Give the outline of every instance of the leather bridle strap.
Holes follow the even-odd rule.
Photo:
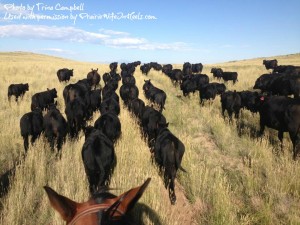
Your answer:
[[[77,214],[67,225],[73,225],[82,217],[88,214],[95,213],[102,209],[105,210],[103,209],[107,209],[112,206],[109,204],[95,204],[97,205],[93,205]],[[122,215],[126,214],[121,210],[117,209],[116,209],[116,211]]]

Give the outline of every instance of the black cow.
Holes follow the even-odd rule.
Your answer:
[[[67,117],[67,119],[68,127],[71,138],[78,137],[78,135],[81,129],[85,127],[86,123],[87,118],[88,120],[87,108],[83,100],[79,97],[80,98],[76,98],[73,100],[68,102],[66,106],[65,113]]]
[[[113,113],[108,112],[103,114],[95,121],[94,126],[96,128],[102,131],[112,142],[116,142],[121,135],[121,124],[119,119],[118,116]]]
[[[210,86],[215,86],[215,87],[217,91],[217,95],[219,95],[223,94],[226,90],[226,86],[222,83],[219,83],[213,82],[208,84],[212,85]]]
[[[111,72],[116,72],[118,65],[118,63],[117,62],[114,62],[110,63],[109,67]]]
[[[212,68],[211,71],[212,74],[213,72],[213,77],[218,79],[219,81],[222,77],[223,70],[220,68]]]
[[[111,80],[104,86],[102,90],[102,93],[103,99],[105,95],[106,97],[107,92],[115,92],[117,90],[118,86],[118,81],[111,79],[113,80]]]
[[[128,107],[129,111],[131,111],[138,119],[140,124],[142,118],[143,112],[144,114],[145,105],[144,101],[140,99],[136,98],[136,99],[131,100],[128,105]]]
[[[150,79],[148,80],[144,80],[145,84],[144,82],[143,88],[145,96],[148,99],[152,102],[158,105],[159,106],[159,110],[161,113],[164,108],[165,102],[167,97],[165,92],[162,90],[156,87],[152,84]]]
[[[204,106],[204,100],[214,100],[216,96],[218,93],[217,89],[215,84],[209,84],[211,83],[207,84],[206,84],[201,87],[199,93],[200,101],[200,105]]]
[[[142,70],[142,74],[147,75],[148,75],[149,71],[150,73],[151,68],[150,64],[145,64],[141,66],[140,67],[141,72]]]
[[[136,83],[135,77],[131,75],[126,75],[128,76],[124,76],[122,79],[122,84],[128,84],[135,85]]]
[[[102,91],[102,102],[107,100],[111,98],[113,98],[118,104],[119,102],[119,96],[118,93],[117,95],[115,91],[111,90],[107,90],[104,92],[103,93],[104,88]],[[101,109],[101,105],[100,103],[100,107]]]
[[[272,74],[264,74],[262,75],[256,79],[255,84],[253,88],[254,89],[260,89],[262,93],[267,92],[271,91],[270,90],[270,87],[273,80],[276,79],[276,74],[275,76]]]
[[[183,65],[183,70],[182,68],[183,76],[188,76],[192,74],[192,67],[191,63],[187,62],[186,61]]]
[[[241,107],[251,111],[253,113],[254,113],[258,112],[259,108],[258,107],[257,102],[259,98],[260,97],[264,97],[257,92],[247,91],[242,91],[237,93],[239,93],[240,94],[241,98]]]
[[[65,104],[66,106],[68,102],[80,97],[84,102],[86,106],[89,106],[90,104],[90,97],[91,87],[88,80],[87,79],[83,79],[81,80],[80,80],[74,84],[70,84],[65,87],[63,91],[63,95]]]
[[[39,108],[43,110],[48,108],[50,104],[54,104],[54,99],[57,98],[57,92],[55,88],[51,89],[52,90],[47,89],[47,91],[37,93],[32,96],[31,108],[32,112],[35,108]]]
[[[11,96],[14,95],[15,97],[16,102],[17,102],[19,97],[23,98],[22,97],[24,96],[25,92],[29,90],[29,86],[28,83],[24,83],[26,84],[13,84],[9,85],[8,90],[8,98],[9,102],[11,100]]]
[[[57,72],[57,75],[59,82],[63,82],[64,81],[68,82],[70,79],[72,75],[73,77],[73,69],[69,70],[71,69],[64,68],[63,69],[59,69]]]
[[[111,73],[104,73],[103,76],[103,80],[105,84],[106,85],[112,78],[110,74]]]
[[[82,148],[82,158],[85,170],[89,183],[89,189],[91,194],[92,194],[99,190],[103,186],[108,186],[110,182],[110,178],[113,173],[114,169],[116,165],[116,157],[113,144],[111,140],[107,138],[108,137],[99,130],[89,127],[86,129],[89,130],[86,134],[85,138],[85,142]]]
[[[162,68],[162,72],[166,74],[167,76],[170,72],[171,74],[172,69],[173,71],[173,66],[170,64],[165,64],[167,65],[163,65]]]
[[[132,75],[134,74],[136,65],[135,63],[131,63],[125,64],[127,63],[122,63],[120,66],[120,67],[123,72],[125,71],[128,73],[126,74]]]
[[[207,75],[203,74],[194,74],[196,75],[185,76],[181,85],[180,84],[180,88],[182,91],[184,96],[188,96],[189,94],[189,93],[197,91],[204,85],[209,83],[209,78]]]
[[[110,72],[110,75],[112,79],[116,81],[120,81],[121,79],[121,78],[120,74],[119,74],[115,72]]]
[[[29,145],[28,137],[31,136],[31,143],[34,144],[35,140],[39,137],[43,130],[43,119],[42,110],[39,108],[37,108],[31,112],[27,113],[22,116],[20,120],[20,124],[21,136],[22,136],[24,141],[24,145],[25,153],[27,152]]]
[[[176,174],[178,169],[182,169],[184,171],[181,166],[181,162],[185,151],[185,147],[183,143],[173,134],[166,128],[159,128],[154,147],[154,154],[155,160],[158,165],[160,169],[164,171],[164,182],[165,186],[169,191],[169,196],[171,204],[175,204],[176,200],[175,189],[174,191],[175,186],[175,182]]]
[[[238,73],[236,72],[222,72],[222,77],[225,82],[229,81],[233,81],[233,85],[234,84],[238,81],[237,77],[238,79]]]
[[[241,97],[236,91],[232,92],[233,91],[228,91],[226,92],[222,93],[221,98],[222,114],[225,119],[225,110],[227,110],[230,123],[232,120],[232,114],[235,113],[235,118],[238,119],[239,117],[239,113],[242,106]]]
[[[100,105],[100,110],[101,114],[103,114],[109,112],[116,114],[114,115],[119,115],[120,113],[120,107],[119,102],[116,101],[115,98],[111,97],[109,98],[104,98]]]
[[[156,62],[150,62],[150,67],[157,71],[158,71],[162,70],[162,66]]]
[[[299,98],[300,94],[300,76],[298,75],[290,75],[282,74],[277,73],[279,74],[264,74],[262,75],[258,78],[257,79],[253,88],[255,89],[259,89],[263,92],[266,92],[270,94],[277,95],[283,95],[287,96],[293,94],[295,98]]]
[[[282,149],[283,133],[288,131],[293,144],[293,154],[294,160],[299,155],[300,151],[299,140],[300,142],[300,135],[299,131],[300,125],[300,100],[287,97],[283,96],[274,96],[270,97],[264,98],[259,99],[264,102],[261,106],[259,110],[260,118],[260,136],[264,133],[265,126],[273,129],[278,130],[278,137],[281,143],[281,147]]]
[[[92,90],[90,93],[90,107],[93,112],[94,112],[100,109],[101,101],[101,90],[99,89],[95,89],[97,90]]]
[[[263,60],[263,65],[265,65],[265,67],[267,70],[271,69],[275,69],[278,65],[278,61],[275,59],[273,60]]]
[[[283,73],[287,75],[300,75],[300,66],[286,65],[281,65],[276,67],[275,67],[273,71],[273,73]]]
[[[157,130],[159,125],[162,126],[166,125],[167,124],[166,119],[163,114],[156,110],[152,107],[148,106],[145,106],[141,121],[142,130],[144,135],[148,137],[148,143],[150,148],[153,148],[153,142],[155,139],[157,135]]]
[[[56,139],[56,144],[58,151],[60,151],[63,143],[67,134],[68,129],[67,127],[67,123],[65,119],[57,108],[55,104],[51,104],[49,107],[49,111],[44,115],[43,122],[43,127],[45,135],[45,136],[50,144],[51,149],[54,150],[55,141]]]
[[[177,87],[177,85],[182,83],[183,78],[183,74],[182,70],[178,69],[173,69],[172,71],[167,74],[173,83],[175,87],[176,85]]]
[[[87,75],[87,78],[92,88],[94,85],[95,90],[96,88],[99,84],[101,79],[101,77],[98,72],[98,67],[96,70],[92,69],[91,70]]]
[[[138,98],[139,94],[139,89],[133,84],[125,84],[120,87],[120,97],[121,97],[125,104],[125,105],[129,105],[127,104],[132,100],[136,98]]]
[[[203,69],[203,67],[202,63],[195,63],[197,64],[192,64],[192,68],[191,66],[192,70],[192,72],[195,73],[201,73]]]

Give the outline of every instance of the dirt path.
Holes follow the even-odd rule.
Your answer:
[[[197,201],[195,204],[191,204],[186,197],[184,188],[180,185],[180,183],[176,181],[175,184],[175,191],[177,198],[176,204],[174,206],[170,206],[169,211],[170,209],[170,215],[179,215],[180,221],[179,219],[177,224],[184,225],[195,225],[197,224],[195,216],[199,213],[200,213],[201,208],[202,207],[198,206]],[[168,193],[166,192],[166,200],[170,200],[168,198]]]

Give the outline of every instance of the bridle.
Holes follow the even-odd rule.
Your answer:
[[[81,217],[85,216],[89,214],[99,212],[97,211],[109,209],[112,206],[109,204],[96,204],[91,206],[90,206],[74,216],[74,218],[66,225],[75,225]],[[121,216],[125,215],[125,213],[121,210],[117,208],[116,207],[115,211],[122,215]]]

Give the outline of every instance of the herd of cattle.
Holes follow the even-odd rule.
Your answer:
[[[261,92],[248,90],[240,91],[226,91],[226,87],[224,83],[209,82],[209,77],[205,74],[201,74],[202,70],[202,64],[196,64],[184,63],[182,69],[173,69],[173,65],[169,64],[159,67],[154,63],[144,64],[141,68],[143,74],[147,75],[150,67],[156,70],[161,69],[163,73],[167,75],[176,86],[180,85],[183,96],[187,96],[191,93],[199,91],[200,103],[203,107],[205,100],[214,100],[217,95],[220,95],[222,112],[224,118],[226,110],[231,123],[233,113],[238,120],[241,109],[245,109],[255,113],[259,112],[260,118],[260,127],[259,136],[263,135],[265,126],[272,128],[278,131],[278,137],[281,143],[281,148],[283,148],[282,142],[284,132],[288,132],[293,145],[293,158],[296,159],[300,154],[300,67],[291,65],[278,65],[278,61],[275,59],[273,60],[263,60],[263,64],[267,70],[272,69],[272,73],[264,74],[258,77],[253,87],[249,87],[249,89],[259,89]],[[212,68],[211,72],[214,78],[218,80],[223,79],[225,82],[232,81],[234,85],[238,80],[238,72],[225,72],[220,68]]]
[[[145,81],[143,87],[144,95],[151,105],[146,105],[144,101],[139,98],[139,92],[134,75],[136,68],[142,63],[138,62],[120,64],[121,74],[117,74],[118,62],[110,63],[110,72],[104,73],[102,77],[105,84],[103,88],[99,87],[101,78],[98,69],[91,69],[86,78],[65,86],[63,93],[66,119],[57,107],[55,99],[59,96],[55,88],[34,94],[31,99],[31,111],[23,115],[20,120],[20,126],[21,134],[24,140],[25,154],[29,147],[29,137],[31,136],[32,145],[42,133],[49,143],[52,150],[56,149],[60,152],[67,137],[73,140],[78,138],[80,131],[84,131],[85,139],[82,149],[82,158],[89,183],[90,193],[96,192],[102,186],[108,186],[117,161],[114,146],[121,136],[121,123],[119,118],[120,108],[119,95],[125,106],[135,117],[141,128],[142,137],[146,140],[153,158],[163,174],[164,183],[169,192],[169,197],[172,204],[176,203],[176,197],[174,189],[177,170],[186,171],[180,166],[185,150],[185,146],[168,128],[168,122],[162,112],[165,108],[165,104],[167,97],[166,93],[153,85],[150,79]],[[263,60],[266,69],[273,69],[273,73],[261,75],[256,81],[253,88],[262,91],[226,91],[225,83],[209,82],[209,77],[205,74],[201,74],[203,67],[201,63],[196,64],[184,63],[182,69],[173,69],[172,64],[162,65],[154,62],[142,65],[140,69],[145,77],[152,68],[163,73],[170,78],[176,88],[179,85],[184,97],[199,90],[200,103],[203,107],[205,100],[214,100],[218,94],[221,98],[222,116],[227,111],[231,123],[233,112],[238,119],[241,108],[247,109],[254,113],[258,112],[260,116],[260,128],[259,135],[263,134],[265,126],[278,130],[278,137],[282,144],[283,132],[289,132],[293,145],[293,156],[295,160],[300,152],[300,67],[292,66],[277,66],[277,60]],[[238,76],[237,72],[225,72],[220,68],[212,68],[211,72],[216,80],[232,81],[235,85]],[[29,84],[11,84],[8,88],[8,98],[15,96],[17,102],[29,89]],[[73,75],[73,71],[65,68],[57,71],[58,82],[68,82]],[[94,126],[87,126],[88,121],[92,120],[94,112],[99,110],[102,115],[95,121]],[[119,86],[120,80],[122,84],[117,95],[116,91]],[[287,96],[293,94],[293,98]]]
[[[230,123],[234,112],[235,118],[239,118],[239,114],[241,109],[249,110],[253,113],[259,113],[260,117],[260,127],[259,136],[263,135],[265,126],[272,128],[278,131],[278,137],[281,143],[281,148],[283,148],[282,142],[284,132],[288,132],[293,145],[293,158],[296,159],[300,154],[300,67],[291,65],[277,65],[277,60],[263,60],[263,65],[268,69],[273,69],[272,73],[264,74],[258,77],[253,87],[248,89],[259,89],[261,92],[248,90],[242,91],[226,91],[226,86],[222,83],[213,82],[209,83],[209,77],[200,71],[195,74],[193,72],[193,64],[185,63],[182,70],[178,69],[173,69],[171,64],[162,66],[162,72],[167,75],[176,87],[179,83],[184,96],[188,96],[192,92],[199,91],[200,105],[204,105],[204,100],[214,100],[218,94],[221,98],[221,107],[223,117],[225,117],[225,111],[227,111]],[[211,72],[214,78],[220,80],[221,78],[226,82],[231,81],[235,84],[238,76],[237,72],[225,72],[220,68],[212,68]],[[287,97],[292,95],[293,97]]]
[[[43,135],[49,143],[52,150],[56,149],[59,157],[66,139],[75,140],[79,137],[80,131],[84,131],[85,141],[82,147],[82,158],[89,184],[89,189],[92,194],[104,186],[108,186],[117,161],[117,157],[114,148],[115,144],[121,136],[121,123],[119,118],[120,108],[119,95],[127,109],[133,114],[141,128],[141,135],[147,142],[157,165],[164,174],[163,178],[165,185],[168,189],[171,203],[175,205],[176,197],[174,189],[177,169],[185,170],[181,167],[181,162],[185,149],[184,145],[168,128],[167,120],[162,113],[167,96],[164,91],[154,86],[150,80],[145,80],[143,87],[145,97],[151,102],[151,106],[146,105],[144,101],[139,98],[139,90],[136,84],[134,73],[139,62],[120,65],[121,75],[117,73],[118,63],[110,63],[110,72],[103,74],[102,78],[105,84],[103,88],[99,87],[101,78],[98,69],[93,69],[88,73],[86,78],[80,80],[75,83],[66,84],[62,93],[64,101],[66,119],[57,107],[57,100],[58,94],[55,88],[33,94],[31,100],[31,111],[23,115],[20,120],[20,128],[24,143],[25,155],[29,147],[29,137],[33,145],[39,136]],[[13,95],[17,102],[29,89],[29,84],[11,84],[8,88],[9,101]],[[58,82],[68,82],[73,75],[73,71],[65,68],[57,71]],[[87,126],[88,122],[92,119],[95,111],[100,111],[100,117],[95,121],[94,126]],[[119,86],[120,80],[122,84],[117,95],[116,91]]]

